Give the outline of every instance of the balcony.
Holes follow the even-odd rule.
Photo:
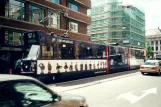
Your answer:
[[[91,0],[73,0],[76,2],[88,8],[91,8]]]
[[[76,20],[83,23],[90,24],[91,22],[91,18],[88,16],[79,12],[74,11],[64,6],[55,4],[47,1],[41,0],[42,1],[34,0],[30,0],[30,2],[32,2],[36,4],[42,5],[43,7],[44,3],[46,7],[47,6],[49,8],[61,10],[63,10],[67,11],[67,15],[65,17],[69,18],[70,19]],[[91,1],[90,0],[75,0],[77,3],[79,1],[79,3],[83,3],[81,2],[85,3],[89,3],[87,2],[91,3]],[[81,4],[84,5],[88,5],[86,4]]]

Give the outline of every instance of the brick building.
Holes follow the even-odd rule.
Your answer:
[[[47,29],[40,23],[40,20],[44,19],[47,15],[48,16],[47,20],[44,21],[45,25],[49,28],[49,30],[55,33],[56,34],[62,34],[66,32],[69,28],[69,24],[73,26],[73,29],[68,34],[69,38],[81,40],[90,41],[90,37],[87,34],[87,27],[91,22],[91,18],[87,16],[87,10],[91,8],[91,1],[89,0],[0,0],[0,57],[12,62],[12,65],[18,59],[22,57],[21,50],[22,45],[23,47],[23,43],[24,42],[19,39],[22,34],[27,31],[32,30],[41,30],[47,33],[49,33]]]

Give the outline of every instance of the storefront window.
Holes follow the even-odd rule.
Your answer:
[[[60,15],[56,13],[53,13],[55,12],[51,10],[47,13],[49,13],[49,17],[48,24],[49,27],[60,28]]]
[[[5,43],[6,45],[15,46],[19,46],[23,45],[23,40],[20,39],[21,35],[22,37],[22,32],[19,32],[10,30],[6,30],[5,33]]]
[[[32,5],[29,5],[29,21],[35,24],[40,24],[40,22],[43,18],[44,20],[44,9],[40,7]]]
[[[5,16],[11,18],[19,20],[24,20],[25,15],[24,14],[24,3],[21,1],[13,0],[9,0],[8,4],[6,4]]]

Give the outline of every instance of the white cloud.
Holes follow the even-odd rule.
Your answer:
[[[124,2],[122,3],[125,4],[131,4],[136,6],[140,9],[145,11],[145,17],[146,29],[154,29],[158,27],[161,27],[161,8],[160,3],[161,5],[161,0],[119,0]],[[97,6],[104,3],[108,2],[108,0],[91,0],[92,2],[92,6]]]

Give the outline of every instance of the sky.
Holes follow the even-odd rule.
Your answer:
[[[137,7],[145,12],[145,20],[146,26],[145,24],[146,30],[151,29],[161,28],[161,0],[119,0],[123,2],[123,4],[131,4]],[[108,0],[91,0],[92,4],[92,8],[94,6],[102,5],[101,4],[108,2]]]

